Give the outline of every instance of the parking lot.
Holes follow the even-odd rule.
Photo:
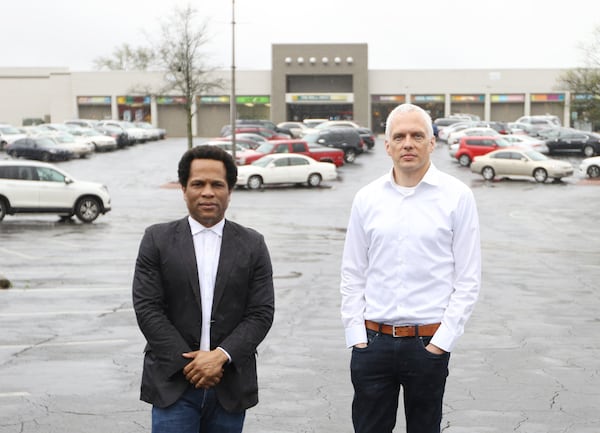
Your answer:
[[[186,139],[173,138],[58,164],[78,179],[105,182],[111,194],[113,210],[90,224],[60,223],[55,215],[7,216],[0,224],[0,273],[10,279],[15,287],[0,292],[0,433],[133,433],[150,431],[150,406],[137,400],[144,342],[138,330],[129,295],[138,244],[147,225],[184,216],[187,212],[176,182],[176,164],[186,148]],[[443,429],[444,433],[597,433],[600,429],[600,376],[598,372],[600,320],[600,246],[600,181],[587,180],[577,174],[560,182],[539,184],[532,180],[498,180],[490,183],[450,160],[444,144],[433,153],[435,166],[460,178],[472,188],[477,200],[482,228],[483,284],[480,300],[463,336],[452,355],[444,408]],[[350,416],[352,393],[349,375],[350,352],[346,349],[339,311],[339,268],[345,229],[353,195],[362,185],[386,172],[390,166],[380,137],[373,150],[339,169],[340,179],[316,189],[305,187],[278,187],[260,191],[234,190],[227,217],[263,232],[271,252],[275,274],[276,312],[273,328],[258,350],[260,405],[248,411],[245,433],[346,433],[352,431]],[[578,167],[581,156],[561,157]],[[405,431],[401,414],[396,431]]]

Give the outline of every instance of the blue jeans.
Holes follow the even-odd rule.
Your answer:
[[[191,385],[178,401],[166,408],[152,407],[152,433],[241,433],[245,417],[245,411],[235,413],[227,412],[218,401],[214,389],[195,389]]]
[[[450,354],[436,355],[429,352],[425,349],[431,337],[404,337],[398,338],[368,330],[368,347],[359,349],[353,347],[351,361],[351,377],[355,392],[352,407],[352,416],[355,433],[391,433],[395,426],[400,390],[404,392],[404,406],[407,433],[439,433],[442,415],[442,402],[448,370]]]

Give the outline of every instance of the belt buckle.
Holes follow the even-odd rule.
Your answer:
[[[396,333],[396,329],[404,328],[407,326],[392,326],[392,336],[396,338],[402,337],[402,335],[397,335]]]

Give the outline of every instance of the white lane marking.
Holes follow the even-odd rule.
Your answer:
[[[0,398],[7,397],[26,397],[31,395],[30,393],[26,392],[7,392],[3,393],[0,393]]]
[[[30,317],[50,316],[65,315],[97,315],[119,313],[131,313],[134,311],[133,308],[124,308],[120,309],[97,310],[77,311],[51,311],[29,312],[1,313],[0,314],[0,318]]]
[[[17,349],[21,350],[29,348],[52,347],[76,346],[91,345],[103,345],[122,344],[129,343],[129,340],[125,339],[110,339],[108,340],[93,340],[79,341],[57,342],[45,342],[37,344],[31,344],[27,345],[21,344],[10,344],[0,345],[0,349]]]
[[[12,256],[16,256],[27,259],[31,260],[35,260],[39,259],[39,257],[21,253],[20,252],[3,248],[0,247],[0,252],[3,252],[8,254]]]

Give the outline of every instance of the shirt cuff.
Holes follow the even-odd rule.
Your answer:
[[[218,346],[217,349],[221,350],[227,357],[228,359],[228,363],[231,363],[232,360],[231,357],[227,351],[221,347]]]
[[[360,325],[356,325],[349,327],[345,329],[346,345],[348,348],[360,343],[368,343],[367,337],[366,328],[364,324]]]

